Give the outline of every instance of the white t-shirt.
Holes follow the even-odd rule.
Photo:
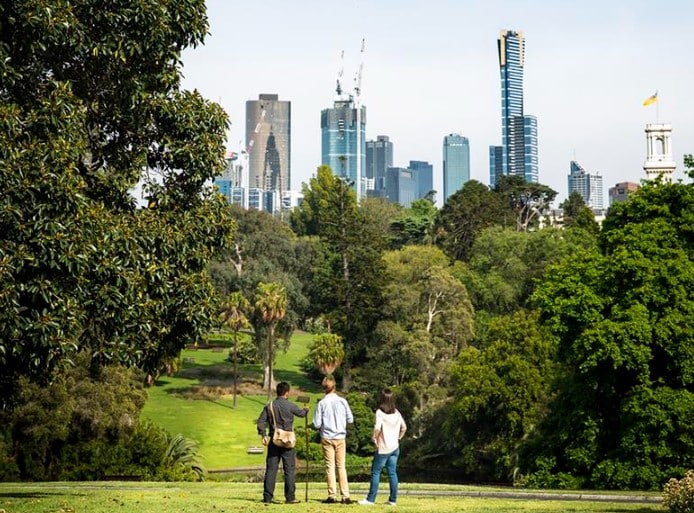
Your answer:
[[[404,434],[407,428],[406,424],[402,416],[398,410],[391,414],[387,414],[378,408],[375,415],[374,434],[374,440],[377,446],[377,450],[379,454],[389,454],[396,450],[399,446],[399,440]]]

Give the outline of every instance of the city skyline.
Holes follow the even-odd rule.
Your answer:
[[[674,178],[683,178],[682,154],[694,152],[694,118],[688,89],[694,74],[688,65],[688,21],[694,17],[694,7],[680,0],[656,7],[645,1],[586,2],[570,5],[539,1],[492,1],[478,4],[441,1],[423,3],[405,0],[396,4],[381,1],[367,6],[360,2],[302,2],[301,8],[273,0],[245,6],[242,12],[223,0],[207,0],[211,29],[205,45],[183,52],[183,86],[220,103],[230,116],[229,149],[236,152],[245,138],[244,103],[269,90],[292,102],[292,189],[297,189],[313,175],[321,160],[320,112],[333,103],[341,53],[344,49],[344,84],[349,89],[363,57],[362,103],[370,110],[365,139],[372,140],[384,133],[395,145],[394,166],[405,166],[409,160],[429,161],[434,167],[438,204],[443,202],[441,140],[447,133],[458,132],[470,138],[471,178],[489,184],[489,146],[499,144],[500,118],[497,40],[501,28],[523,31],[526,41],[524,92],[525,110],[537,116],[539,131],[539,181],[559,191],[558,200],[566,198],[566,170],[570,160],[578,160],[589,169],[600,169],[607,188],[619,182],[642,180],[646,149],[645,124],[659,122],[672,124],[673,156],[678,166]],[[339,4],[344,28],[335,32],[331,19]],[[641,102],[658,90],[658,103],[644,108]],[[402,28],[416,20],[416,36]],[[358,51],[363,37],[366,41],[364,55]],[[260,37],[269,32],[277,38]]]

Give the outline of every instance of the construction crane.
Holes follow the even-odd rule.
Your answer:
[[[344,70],[344,50],[341,51],[340,63],[340,67],[337,78],[336,92],[339,98],[342,94],[342,89],[341,80]]]
[[[362,75],[364,63],[365,40],[363,37],[361,44],[360,55],[361,53],[360,60],[360,64],[357,72],[354,79],[354,92],[357,99],[360,95],[361,91],[361,87]]]

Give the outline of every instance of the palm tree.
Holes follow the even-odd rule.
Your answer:
[[[331,375],[342,362],[345,354],[342,339],[339,335],[330,333],[323,333],[314,336],[309,351],[309,357],[317,369],[324,375]]]
[[[237,407],[237,391],[238,369],[238,337],[239,331],[250,327],[250,323],[245,313],[249,311],[250,305],[241,292],[233,292],[228,296],[227,300],[224,304],[221,316],[222,323],[233,331],[234,349],[233,361],[234,365],[233,376],[233,408]]]
[[[266,386],[268,391],[268,400],[272,400],[273,370],[272,372],[273,352],[275,340],[275,328],[278,322],[285,317],[287,309],[287,296],[286,289],[278,283],[264,283],[262,282],[258,284],[256,291],[255,308],[263,323],[268,329],[267,351],[265,367],[264,386]]]

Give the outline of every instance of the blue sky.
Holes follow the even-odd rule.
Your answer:
[[[183,54],[183,86],[220,103],[230,115],[229,148],[236,151],[245,139],[245,101],[270,92],[292,102],[292,189],[300,189],[320,164],[320,110],[332,106],[341,53],[344,49],[344,80],[349,87],[359,65],[361,40],[365,39],[362,99],[367,108],[367,140],[386,134],[394,144],[394,166],[406,166],[410,160],[426,160],[433,164],[440,204],[443,136],[456,132],[470,138],[472,178],[488,184],[488,147],[501,141],[499,70],[496,43],[501,29],[522,30],[526,36],[525,112],[538,117],[540,181],[559,191],[559,199],[565,199],[570,160],[575,159],[587,170],[603,175],[605,204],[609,187],[620,181],[640,181],[646,152],[645,123],[673,123],[673,153],[678,166],[675,178],[683,178],[683,153],[694,153],[693,61],[691,35],[694,26],[694,1],[676,0],[665,2],[633,0],[534,1],[398,0],[365,1],[267,0],[249,1],[207,0],[210,33],[204,44]],[[643,108],[642,100],[659,90],[659,104]]]

